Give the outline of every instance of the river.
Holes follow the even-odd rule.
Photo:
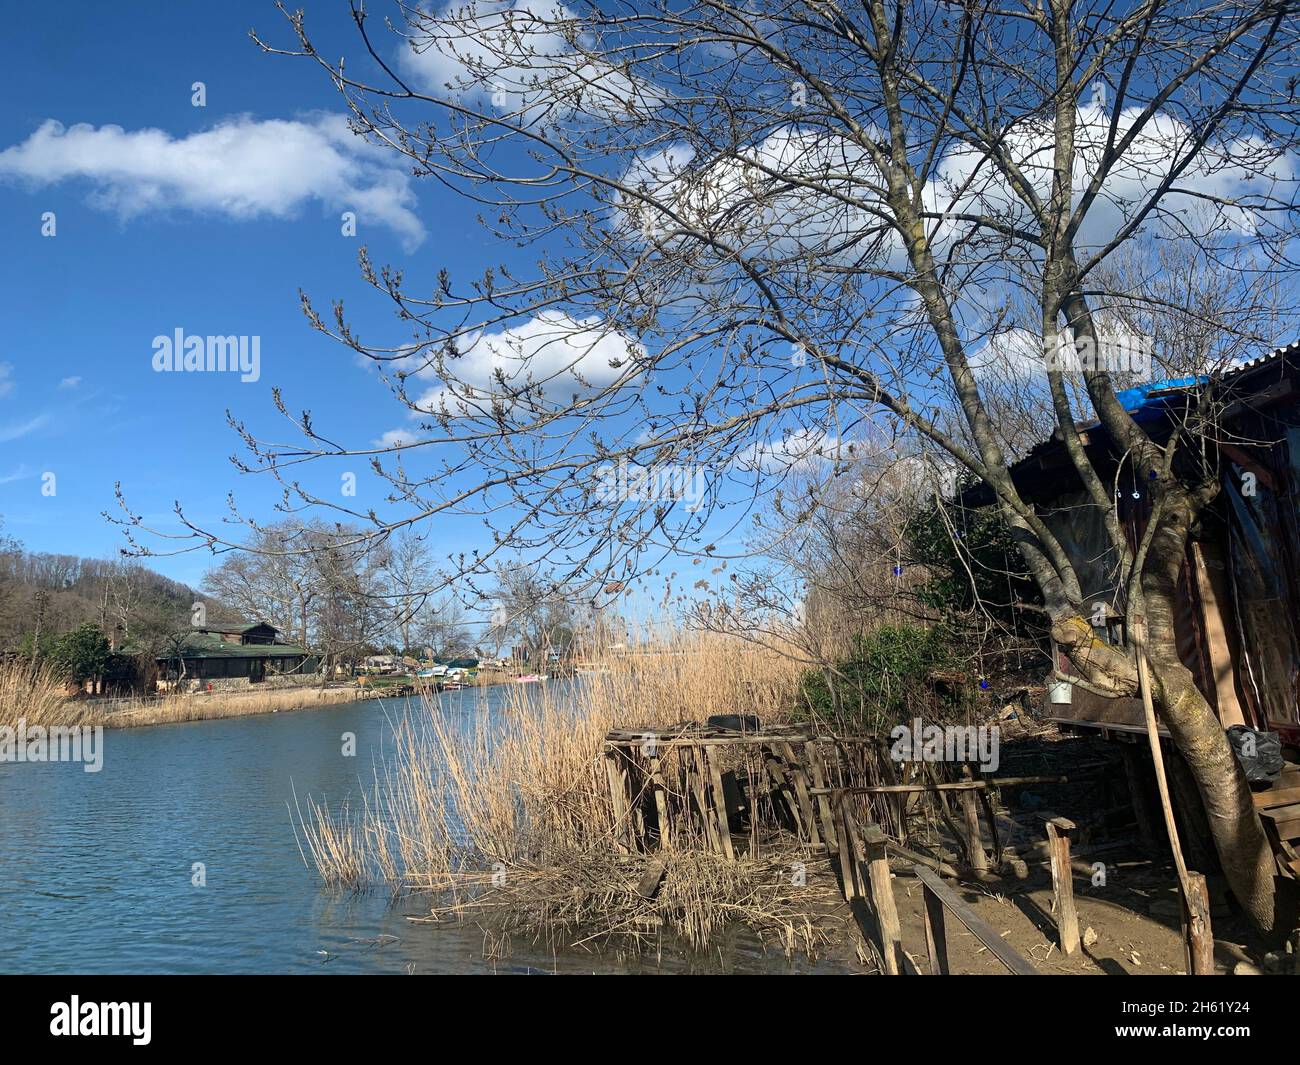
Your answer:
[[[824,967],[766,952],[741,929],[704,954],[673,950],[645,959],[613,951],[548,951],[515,941],[509,959],[492,962],[483,957],[483,934],[474,926],[414,924],[406,917],[428,912],[428,900],[417,896],[394,901],[383,891],[359,896],[327,890],[303,861],[294,832],[293,796],[327,799],[331,807],[360,796],[392,744],[393,722],[406,713],[424,713],[415,700],[375,700],[322,709],[105,732],[102,771],[87,774],[79,764],[0,764],[0,973],[175,973],[808,972]],[[503,688],[442,693],[435,710],[460,722],[496,712]],[[342,756],[345,732],[356,735],[356,756]],[[205,884],[195,887],[195,863],[202,863]]]

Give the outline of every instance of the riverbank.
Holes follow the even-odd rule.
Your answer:
[[[363,688],[354,683],[319,686],[296,685],[291,687],[173,694],[134,700],[66,698],[61,681],[48,672],[38,670],[34,678],[24,664],[10,663],[0,668],[0,726],[24,723],[28,726],[101,726],[109,730],[314,709],[385,697],[383,688]]]
[[[139,705],[98,709],[88,700],[85,711],[90,717],[84,724],[102,724],[106,728],[128,728],[316,709],[384,697],[384,690],[362,688],[351,686],[298,687],[246,692],[200,693],[173,695],[140,701]]]

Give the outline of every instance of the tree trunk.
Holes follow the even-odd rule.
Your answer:
[[[1246,777],[1211,706],[1196,686],[1191,672],[1177,654],[1174,620],[1175,591],[1194,511],[1190,500],[1173,498],[1152,539],[1140,582],[1147,623],[1147,651],[1157,712],[1196,783],[1214,844],[1227,881],[1242,908],[1261,931],[1273,931],[1275,921],[1274,858],[1252,800]]]

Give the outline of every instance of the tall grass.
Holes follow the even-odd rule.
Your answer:
[[[171,693],[160,698],[140,699],[136,705],[127,704],[102,715],[105,726],[121,728],[263,714],[320,707],[354,701],[359,697],[355,687],[336,687],[328,688],[296,686],[292,687],[231,692],[201,693]]]
[[[356,888],[382,882],[434,894],[432,921],[473,915],[502,935],[520,932],[536,938],[560,935],[642,938],[667,932],[701,947],[720,926],[736,919],[778,937],[787,950],[822,942],[825,895],[788,874],[791,854],[767,847],[764,858],[727,862],[708,852],[680,848],[657,853],[667,867],[661,890],[649,901],[633,890],[648,856],[618,856],[614,843],[614,818],[602,756],[604,735],[614,726],[656,728],[721,713],[759,712],[767,721],[794,696],[800,667],[786,657],[715,635],[692,635],[652,648],[650,653],[607,660],[608,674],[581,676],[571,685],[517,686],[508,690],[502,714],[450,715],[431,705],[397,723],[394,753],[379,771],[374,794],[349,816],[309,802],[300,819],[305,851],[327,884]]]
[[[47,666],[39,666],[33,675],[29,661],[11,658],[0,662],[0,726],[16,727],[21,719],[31,726],[72,726],[91,723],[85,710],[65,697],[62,679]]]

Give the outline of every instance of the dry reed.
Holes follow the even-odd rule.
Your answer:
[[[25,721],[28,726],[73,726],[95,723],[84,708],[66,698],[62,681],[50,668],[40,666],[33,672],[29,661],[17,658],[10,658],[0,663],[0,726],[17,727],[20,721]]]
[[[617,854],[613,838],[614,817],[601,755],[605,735],[613,726],[656,728],[721,713],[756,712],[770,722],[773,708],[790,705],[800,668],[787,657],[719,636],[697,634],[604,663],[609,672],[580,676],[568,685],[516,686],[505,692],[505,707],[494,714],[449,713],[432,705],[395,723],[394,754],[380,769],[373,795],[351,816],[310,802],[300,820],[306,854],[328,884],[357,890],[380,882],[433,895],[431,921],[470,918],[488,925],[499,943],[515,934],[572,944],[614,939],[636,943],[663,936],[701,948],[727,923],[742,922],[788,951],[815,952],[838,923],[824,883],[792,874],[793,862],[815,863],[793,837],[766,840],[762,858],[729,862],[705,850],[680,847],[654,854],[666,868],[658,893],[648,900],[635,891],[649,856]]]

